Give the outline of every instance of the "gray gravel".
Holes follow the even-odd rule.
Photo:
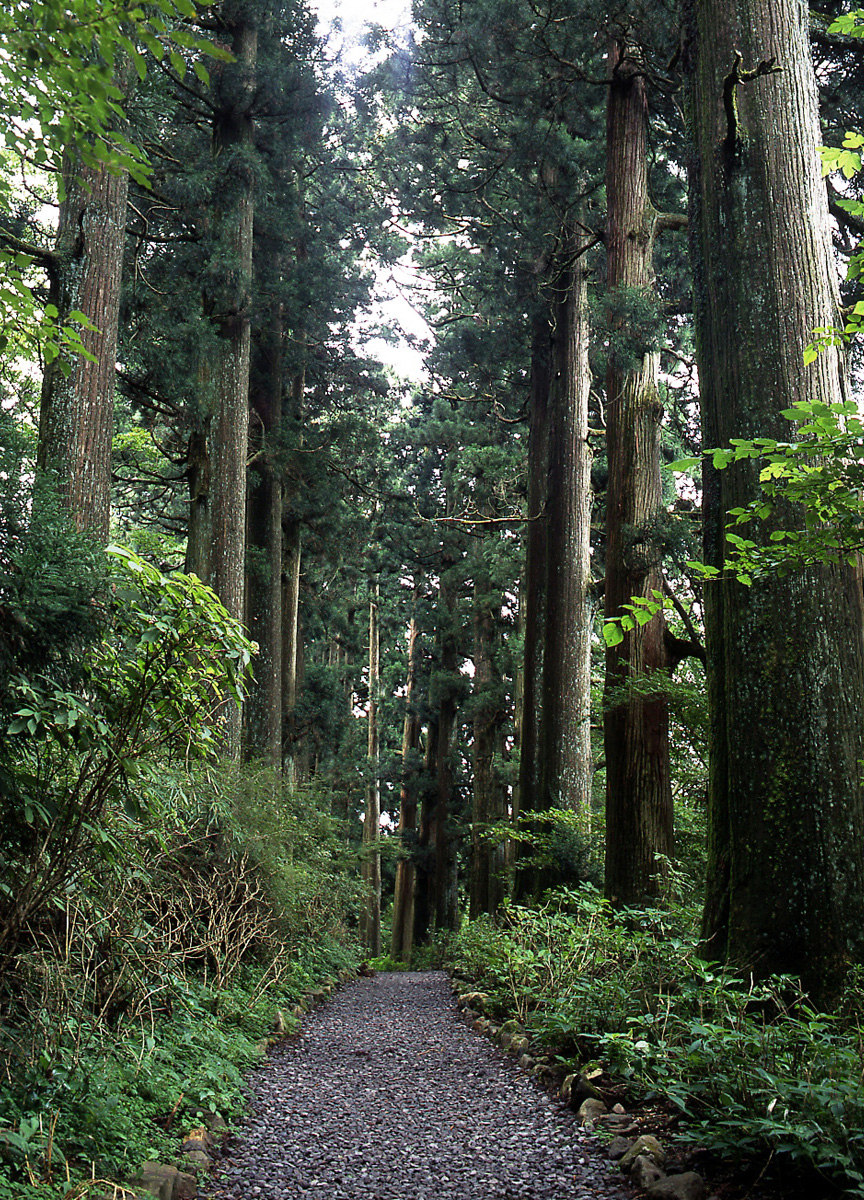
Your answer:
[[[300,1036],[276,1047],[250,1080],[254,1100],[250,1117],[224,1165],[219,1194],[222,1198],[377,1200],[632,1200],[633,1194],[613,1172],[594,1141],[576,1125],[572,1112],[546,1095],[508,1057],[468,1027],[457,1011],[445,973],[384,973],[346,987],[304,1019]]]

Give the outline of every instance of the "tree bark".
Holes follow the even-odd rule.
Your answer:
[[[247,524],[248,537],[247,570],[247,623],[250,637],[258,643],[259,651],[254,663],[246,710],[245,751],[247,758],[264,759],[277,769],[281,767],[282,733],[282,483],[274,452],[280,426],[283,397],[283,319],[280,305],[276,305],[264,338],[251,404],[255,419],[257,453],[252,467]]]
[[[579,238],[571,229],[562,231],[552,280],[552,331],[548,434],[546,579],[543,666],[539,739],[539,788],[534,808],[545,811],[553,807],[585,812],[589,807],[592,772],[590,737],[590,655],[592,618],[590,557],[591,453],[588,441],[588,404],[590,388],[586,275]],[[559,875],[556,863],[540,871],[538,890],[551,885]]]
[[[302,649],[300,638],[300,589],[302,554],[302,525],[292,506],[300,483],[294,478],[287,486],[283,512],[282,683],[282,741],[283,775],[291,788],[297,783],[298,752],[295,717],[301,671]],[[301,365],[293,377],[290,398],[292,419],[299,426],[302,421],[305,392],[305,365]],[[305,339],[301,343],[305,354]]]
[[[247,4],[240,4],[227,20],[235,62],[221,69],[217,95],[219,107],[213,126],[213,151],[221,165],[214,209],[214,234],[221,258],[210,305],[219,336],[214,366],[214,412],[212,424],[212,466],[210,504],[212,519],[212,586],[231,616],[243,620],[244,603],[246,479],[250,353],[250,316],[253,240],[253,178],[249,160],[253,144],[252,106],[254,102],[257,35]],[[234,756],[239,750],[240,712],[232,703],[226,711],[225,749]]]
[[[415,864],[414,858],[417,823],[418,797],[417,793],[418,767],[416,760],[422,725],[417,693],[420,645],[417,617],[414,611],[410,622],[407,657],[406,689],[401,761],[400,812],[397,836],[399,843],[399,857],[396,870],[392,924],[391,957],[398,962],[410,964],[413,946]],[[414,595],[415,610],[420,592],[419,585],[415,584]]]
[[[549,445],[550,336],[548,310],[535,316],[531,357],[527,502],[529,520],[527,528],[522,620],[524,632],[522,684],[522,718],[520,735],[519,812],[514,812],[514,822],[518,821],[520,813],[540,808],[540,761],[539,754],[546,607],[548,517],[547,504]],[[517,899],[526,899],[533,889],[530,846],[517,840],[514,893]]]
[[[495,756],[503,750],[503,683],[495,661],[495,653],[500,641],[491,579],[483,564],[483,539],[477,539],[474,569],[474,660],[472,849],[469,897],[469,917],[473,920],[483,913],[492,914],[498,910],[505,896],[506,868],[503,837],[490,840],[490,825],[501,824],[506,812],[506,798],[504,785],[495,766]],[[500,597],[497,606],[500,613]]]
[[[66,196],[60,207],[55,257],[49,294],[62,326],[72,311],[81,311],[96,328],[82,331],[82,342],[93,361],[76,354],[62,362],[56,358],[47,365],[43,377],[37,462],[39,470],[55,472],[61,496],[77,528],[91,533],[102,545],[108,543],[110,531],[111,465],[118,328],[128,188],[128,175],[72,164],[64,174]]]
[[[186,476],[189,494],[189,511],[184,569],[187,574],[194,574],[205,583],[210,583],[211,573],[210,563],[212,534],[210,516],[210,488],[211,470],[209,428],[210,418],[199,411],[189,437],[186,456]]]
[[[367,758],[368,779],[366,787],[365,817],[363,831],[363,850],[362,875],[365,893],[360,915],[360,939],[363,946],[373,958],[381,954],[381,886],[379,740],[380,647],[379,624],[379,584],[377,578],[370,584],[369,621],[368,725]]]
[[[671,857],[675,841],[669,753],[669,718],[665,684],[670,664],[666,650],[663,612],[646,624],[624,633],[624,641],[606,650],[604,737],[606,768],[606,821],[605,894],[615,903],[629,904],[659,894],[662,872],[655,855]],[[661,551],[652,537],[651,526],[661,508],[660,432],[663,410],[657,383],[658,356],[649,350],[633,366],[621,360],[628,354],[626,318],[614,317],[606,378],[606,440],[609,469],[606,496],[606,548],[605,617],[620,617],[633,596],[650,598],[662,589]],[[626,310],[630,297],[653,289],[653,256],[657,214],[648,196],[647,141],[647,101],[644,71],[627,42],[615,40],[610,45],[607,114],[606,224],[607,284],[611,312]],[[628,694],[629,684],[656,675],[654,694]]]
[[[712,753],[709,786],[709,873],[702,932],[707,954],[756,971],[799,974],[818,1002],[831,1002],[850,960],[864,955],[864,799],[860,769],[864,753],[864,648],[860,576],[848,566],[824,566],[756,580],[750,589],[725,576],[704,586]],[[689,9],[686,51],[694,142],[691,166],[691,222],[704,445],[723,446],[733,437],[794,438],[794,429],[779,412],[798,400],[838,401],[844,394],[843,364],[833,347],[806,367],[801,354],[815,327],[839,323],[825,193],[816,152],[818,133],[816,89],[810,60],[805,7],[796,0],[703,0]],[[705,556],[708,564],[723,568],[727,512],[758,494],[758,463],[704,473]],[[757,533],[767,539],[775,525],[767,521]]]
[[[432,928],[455,929],[458,925],[457,864],[453,834],[454,744],[458,698],[462,688],[455,625],[455,603],[450,576],[455,560],[445,547],[441,557],[437,604],[437,657],[430,680],[430,707],[433,711],[428,723],[415,894],[415,944],[424,941]]]

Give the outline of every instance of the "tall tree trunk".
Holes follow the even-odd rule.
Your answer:
[[[472,759],[473,765],[472,852],[469,897],[469,916],[473,920],[483,913],[492,914],[501,906],[505,892],[504,838],[490,839],[490,827],[503,821],[506,809],[505,787],[495,766],[495,755],[503,749],[503,683],[494,658],[499,640],[496,606],[500,612],[500,597],[495,597],[491,580],[483,564],[483,539],[477,539],[474,569],[474,678]]]
[[[415,875],[413,943],[418,946],[426,942],[433,928],[435,915],[434,873],[435,874],[437,778],[436,772],[438,756],[438,711],[432,710],[429,715],[426,732],[426,741],[422,773],[420,783],[420,810]]]
[[[606,438],[609,469],[606,497],[606,556],[605,617],[622,616],[624,604],[635,596],[650,598],[662,589],[661,552],[650,531],[661,507],[660,431],[663,409],[657,384],[657,355],[648,351],[633,365],[620,361],[627,356],[627,318],[613,315],[625,311],[636,295],[653,289],[653,254],[658,215],[649,199],[647,160],[647,103],[644,68],[627,42],[615,40],[610,44],[607,116],[606,222],[607,284],[613,326],[606,380]],[[655,855],[672,856],[674,832],[669,750],[668,702],[665,686],[670,664],[665,641],[665,622],[662,612],[645,625],[624,633],[624,640],[606,651],[604,738],[606,766],[606,896],[625,905],[659,893],[662,872]],[[633,694],[629,685],[656,674],[656,691]]]
[[[592,618],[590,557],[591,453],[588,441],[588,404],[590,388],[586,275],[579,238],[570,230],[562,232],[552,281],[552,374],[549,392],[545,633],[539,738],[539,793],[534,807],[544,812],[553,806],[582,813],[589,808],[592,771],[590,736],[591,677],[590,656]],[[541,872],[537,887],[551,886],[558,874],[555,864]]]
[[[253,144],[252,106],[254,102],[257,34],[247,3],[240,3],[230,14],[222,13],[230,32],[234,63],[221,68],[217,92],[219,107],[213,126],[213,150],[221,166],[214,207],[214,233],[220,256],[218,285],[210,299],[219,336],[214,365],[214,410],[211,433],[212,586],[231,616],[242,620],[244,607],[245,526],[250,352],[250,316],[253,239],[253,179],[249,159]],[[240,712],[232,702],[226,711],[225,748],[230,755],[239,751]]]
[[[300,637],[300,590],[302,551],[302,527],[293,505],[301,485],[300,479],[296,476],[286,486],[286,496],[283,511],[282,684],[282,741],[283,775],[291,788],[298,782],[297,764],[298,750],[295,725],[295,714],[301,670],[302,648]],[[301,364],[293,377],[290,398],[290,417],[299,427],[302,421],[305,390],[305,365]]]
[[[864,727],[864,650],[861,577],[847,566],[825,566],[757,580],[748,588],[725,576],[704,585],[712,748],[709,789],[709,874],[702,935],[708,953],[756,971],[800,974],[819,1002],[835,995],[849,959],[864,958]],[[833,347],[807,367],[801,354],[815,327],[837,324],[837,299],[826,203],[816,151],[818,136],[816,89],[810,59],[806,7],[797,0],[702,0],[690,8],[686,49],[694,146],[691,167],[691,227],[696,296],[696,330],[705,446],[721,446],[734,437],[766,436],[788,441],[796,433],[779,411],[799,400],[838,401],[844,394],[843,364]],[[720,472],[704,469],[705,556],[708,564],[723,568],[727,512],[758,494],[758,464],[748,463]],[[767,539],[775,526],[767,521],[757,535]]]
[[[549,448],[550,335],[548,312],[543,311],[534,318],[531,359],[527,504],[529,521],[527,527],[525,572],[522,590],[524,643],[522,681],[522,719],[520,737],[519,808],[514,814],[514,823],[522,812],[535,810],[540,807],[540,764],[539,751],[545,631],[548,513],[547,499]],[[518,899],[526,899],[535,887],[530,852],[525,843],[516,841],[514,893]]]
[[[440,671],[437,683],[438,697],[438,718],[437,753],[435,765],[434,860],[433,884],[435,924],[438,929],[455,930],[458,925],[458,910],[456,849],[453,828],[454,813],[453,808],[455,779],[454,744],[458,698],[461,688],[455,621],[455,599],[448,576],[454,562],[446,553],[442,566],[442,577],[439,587],[439,603],[444,624],[441,645]]]
[[[405,709],[402,744],[400,795],[400,813],[397,834],[399,845],[399,857],[396,870],[392,923],[391,956],[395,961],[410,964],[413,946],[415,866],[414,859],[417,824],[418,797],[417,793],[418,773],[417,755],[422,724],[417,691],[420,645],[416,609],[421,587],[415,582],[413,607],[408,640]]]
[[[458,906],[455,845],[453,836],[454,738],[459,695],[462,689],[455,624],[455,604],[450,577],[455,559],[446,548],[442,551],[437,604],[438,620],[436,658],[431,675],[429,703],[433,712],[429,719],[421,810],[415,897],[415,944],[425,940],[431,928],[454,929],[458,926]]]
[[[184,570],[188,574],[194,574],[205,583],[211,583],[211,566],[210,562],[212,534],[210,516],[210,485],[211,473],[209,429],[210,417],[199,410],[188,440],[186,456],[186,476],[189,494],[189,510]]]
[[[368,773],[363,834],[363,852],[362,875],[365,891],[360,917],[360,942],[372,957],[378,957],[381,952],[381,932],[380,928],[381,904],[380,809],[379,748],[380,637],[379,632],[379,583],[377,577],[370,586],[369,619],[369,683],[367,764]]]
[[[60,207],[55,260],[49,297],[57,309],[61,325],[73,310],[82,312],[96,328],[82,331],[82,343],[94,361],[75,354],[61,364],[57,358],[47,365],[43,378],[37,463],[41,470],[55,472],[61,495],[77,528],[90,532],[103,544],[108,542],[110,530],[111,466],[118,327],[128,184],[126,173],[111,174],[104,168],[88,168],[70,163],[63,176],[67,194]]]
[[[264,339],[252,399],[256,436],[256,455],[252,471],[247,524],[249,551],[247,555],[247,621],[250,637],[258,643],[259,653],[254,661],[246,712],[245,751],[247,757],[264,759],[277,769],[281,766],[282,734],[282,483],[274,452],[280,426],[283,397],[283,320],[281,308],[277,303]]]

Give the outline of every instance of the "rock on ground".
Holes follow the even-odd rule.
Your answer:
[[[472,1031],[459,1015],[445,974],[404,972],[357,980],[304,1019],[300,1036],[277,1047],[251,1078],[252,1112],[225,1165],[216,1195],[224,1200],[566,1200],[628,1200],[633,1194],[565,1105],[551,1099],[496,1048]]]

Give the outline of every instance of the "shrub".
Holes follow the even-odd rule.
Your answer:
[[[846,1186],[850,1195],[864,1196],[864,1047],[859,1028],[860,989],[852,978],[842,1011],[834,1016],[814,1011],[794,979],[780,978],[761,983],[711,966],[698,956],[695,912],[679,905],[660,910],[612,910],[593,888],[559,890],[541,909],[509,907],[498,924],[485,920],[468,925],[449,943],[448,966],[489,997],[489,1007],[499,1017],[517,1016],[534,1036],[578,1067],[599,1060],[641,1092],[661,1092],[675,1102],[687,1120],[686,1137],[730,1157],[748,1155],[810,1168]]]

